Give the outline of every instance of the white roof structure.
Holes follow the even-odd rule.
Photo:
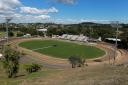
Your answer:
[[[1,59],[3,55],[0,53],[0,57]]]
[[[31,34],[26,34],[26,36],[31,36]]]
[[[73,35],[71,38],[71,40],[75,40],[80,36],[76,35]]]
[[[26,38],[31,37],[31,34],[26,34],[22,36]]]
[[[71,39],[73,35],[67,35],[66,39],[69,40]]]
[[[46,32],[47,32],[47,29],[37,29],[37,31]]]
[[[83,42],[88,42],[88,37],[84,36],[86,37],[83,39]]]
[[[111,38],[105,38],[105,39],[113,41],[117,41],[115,40],[120,41],[121,41],[121,39]]]
[[[67,34],[64,34],[59,38],[64,39],[67,37]]]
[[[99,36],[98,41],[102,41],[102,38],[100,37]]]
[[[79,36],[77,40],[78,41],[83,41],[87,40],[87,37],[85,36]]]

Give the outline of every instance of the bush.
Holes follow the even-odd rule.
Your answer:
[[[20,37],[24,35],[25,34],[21,32],[17,32],[17,37]]]
[[[25,65],[24,68],[25,69],[27,73],[31,73],[36,72],[40,70],[41,70],[41,65],[36,64],[32,63],[33,64]]]
[[[8,34],[9,37],[13,37],[14,35],[15,34],[11,31],[9,31]]]
[[[77,67],[75,66],[79,67],[84,66],[85,61],[86,60],[78,56],[71,56],[70,58],[69,56],[69,61],[72,65],[72,69],[73,68]]]

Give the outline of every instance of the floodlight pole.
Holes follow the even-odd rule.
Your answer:
[[[117,54],[116,56],[117,52],[116,54],[117,51],[118,41],[117,42],[118,36],[118,32],[120,27],[121,29],[121,26],[119,26],[119,22],[117,21],[116,21],[112,24],[113,25],[111,26],[116,28],[116,37],[115,48],[114,52],[114,56],[113,60],[114,59],[113,64],[114,66],[116,58]]]
[[[92,29],[91,25],[89,26],[90,32],[90,38],[89,38],[91,41],[91,35]]]
[[[89,25],[90,32],[90,36],[89,37],[91,38],[89,38],[91,41],[93,30],[92,25]]]
[[[8,21],[6,19],[6,34],[7,44],[8,42]]]
[[[6,33],[7,43],[8,45],[8,37],[9,39],[8,30],[8,23],[13,19],[11,17],[7,17],[5,18],[6,20]]]
[[[117,52],[118,40],[117,42],[118,36],[118,31],[119,27],[118,29],[118,24],[117,22],[116,33],[116,38],[115,47],[114,60],[113,64],[115,64],[116,56],[117,56],[116,53],[117,55],[116,51]]]
[[[91,41],[93,30],[93,26],[95,25],[89,25],[90,33],[89,37],[91,38],[89,38],[90,40]]]

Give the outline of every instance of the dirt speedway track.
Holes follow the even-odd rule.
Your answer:
[[[15,39],[10,41],[11,46],[15,49],[26,54],[25,56],[21,58],[21,62],[24,63],[31,63],[33,62],[41,64],[45,67],[52,68],[71,68],[71,66],[67,59],[62,59],[49,56],[38,53],[28,49],[23,48],[18,46],[18,44],[25,41],[42,39],[43,38],[32,38],[28,39]],[[98,44],[95,46],[105,51],[106,53],[107,54],[103,56],[95,59],[90,59],[86,60],[88,65],[90,66],[99,65],[108,64],[113,62],[114,53],[114,49],[111,45],[107,44],[99,43],[101,44]],[[127,57],[128,52],[120,49],[118,50],[117,51],[116,64],[123,64],[128,62],[128,55]],[[45,40],[44,38],[43,40]],[[109,60],[110,58],[110,62]]]

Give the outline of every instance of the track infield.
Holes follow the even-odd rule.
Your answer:
[[[74,43],[61,41],[55,40],[30,40],[32,41],[28,41],[20,43],[19,46],[38,52],[49,56],[60,58],[64,58],[65,59],[75,55],[75,56],[79,56],[83,57],[87,59],[97,58],[102,56],[105,55],[105,52],[102,50],[98,48],[91,46],[81,45]]]

